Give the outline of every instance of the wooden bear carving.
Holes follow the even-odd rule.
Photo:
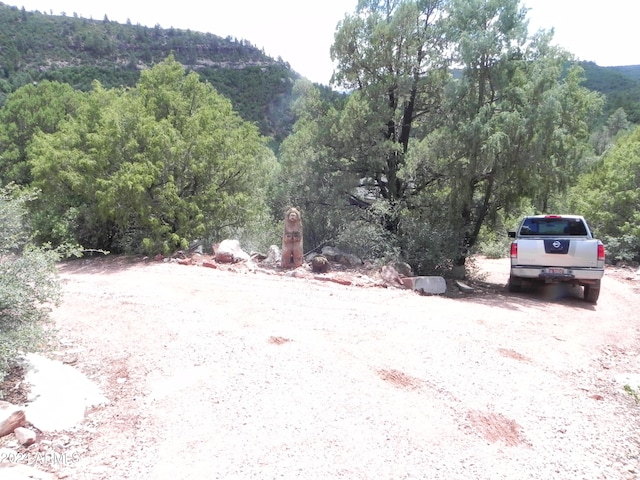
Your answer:
[[[302,265],[304,260],[303,253],[303,235],[301,217],[300,211],[296,208],[290,207],[285,214],[281,265],[283,269],[296,268]]]

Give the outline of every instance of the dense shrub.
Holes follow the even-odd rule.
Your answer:
[[[48,308],[59,299],[60,291],[56,275],[55,263],[58,258],[56,253],[38,248],[31,244],[25,212],[25,203],[29,198],[7,188],[0,190],[0,381],[5,375],[9,365],[19,352],[35,349],[44,338],[42,326],[48,315]]]
[[[640,261],[640,236],[629,234],[623,234],[617,237],[605,235],[601,239],[605,245],[608,261],[614,264],[619,262],[628,263],[636,263]]]

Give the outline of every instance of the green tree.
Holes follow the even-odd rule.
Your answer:
[[[624,109],[619,108],[609,116],[606,125],[601,127],[593,133],[591,140],[596,155],[601,155],[614,144],[616,137],[620,134],[628,133],[631,127],[631,124]]]
[[[31,174],[27,159],[27,148],[36,132],[52,133],[56,131],[60,122],[75,112],[82,94],[74,90],[68,85],[55,82],[44,81],[37,84],[26,85],[9,96],[6,103],[0,111],[0,183],[5,185],[11,182],[21,185],[28,185],[31,181]]]
[[[517,0],[465,1],[424,0],[364,1],[359,2],[355,15],[347,16],[338,27],[331,53],[339,68],[333,77],[339,86],[352,91],[343,105],[324,105],[315,94],[306,94],[313,107],[297,122],[293,137],[283,147],[283,158],[294,159],[298,155],[299,168],[317,177],[315,184],[335,182],[332,193],[341,197],[344,223],[357,218],[371,226],[380,226],[389,234],[391,251],[398,248],[419,272],[462,266],[476,244],[482,225],[502,208],[520,204],[520,198],[529,197],[543,210],[554,192],[566,188],[577,175],[577,160],[582,156],[589,133],[589,119],[595,117],[602,100],[582,88],[580,69],[563,70],[570,56],[550,45],[551,36],[542,32],[529,38],[526,26],[526,13]],[[339,232],[346,227],[333,224],[332,231]],[[454,71],[449,64],[461,67]]]
[[[437,115],[447,74],[444,7],[445,0],[411,1],[390,1],[360,0],[354,15],[346,17],[338,27],[331,51],[332,59],[338,63],[333,81],[343,88],[354,91],[341,113],[335,117],[334,128],[329,132],[334,139],[333,146],[338,157],[344,160],[345,170],[365,179],[367,198],[360,197],[358,201],[370,205],[370,198],[382,199],[388,206],[383,220],[386,229],[394,234],[398,233],[402,207],[409,197],[417,193],[417,188],[401,175],[416,125],[428,129],[438,122]]]
[[[123,251],[168,252],[187,245],[193,239],[214,238],[242,225],[261,214],[264,208],[264,190],[268,184],[275,159],[255,127],[241,119],[233,110],[229,101],[219,95],[210,85],[200,82],[196,73],[186,74],[182,66],[171,57],[143,74],[137,86],[131,90],[106,91],[97,84],[78,114],[55,134],[38,136],[31,151],[35,185],[42,190],[41,210],[52,209],[57,223],[66,225],[59,229],[64,235],[72,231],[76,240],[86,247]],[[52,237],[56,230],[51,227],[48,232]]]
[[[592,120],[598,115],[603,102],[599,96],[581,87],[582,71],[577,65],[564,74],[564,66],[571,60],[568,54],[550,45],[551,36],[543,31],[529,38],[526,26],[526,11],[517,0],[453,0],[450,4],[450,34],[456,45],[453,61],[462,66],[461,77],[451,82],[445,104],[448,113],[446,125],[425,137],[427,158],[436,158],[436,169],[447,179],[448,221],[457,237],[459,251],[454,263],[461,266],[477,241],[481,229],[487,218],[495,217],[498,210],[516,205],[524,198],[530,198],[539,211],[547,211],[550,198],[556,192],[566,190],[577,176],[579,161],[587,149]]]

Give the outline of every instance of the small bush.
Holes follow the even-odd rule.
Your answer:
[[[30,241],[28,224],[25,214],[25,203],[29,197],[12,188],[5,188],[0,191],[0,380],[4,378],[10,363],[17,355],[19,351],[35,350],[44,338],[42,326],[48,317],[48,307],[57,302],[60,296],[60,288],[57,279],[56,262],[59,258],[57,253],[35,247]]]
[[[408,217],[403,223],[403,257],[412,267],[415,273],[419,275],[439,275],[450,277],[455,274],[455,268],[452,259],[456,258],[459,252],[457,238],[459,238],[449,226],[443,223],[430,224],[426,222],[416,220]]]
[[[488,258],[495,259],[503,258],[507,256],[509,252],[510,239],[505,234],[502,239],[495,235],[491,235],[491,236],[482,240],[477,247],[477,251]]]
[[[621,262],[629,263],[636,262],[640,262],[640,238],[634,235],[627,234],[616,237],[612,236],[604,236],[602,240],[606,248],[607,261],[614,264]]]

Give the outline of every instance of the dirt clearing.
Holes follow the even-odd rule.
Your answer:
[[[88,412],[85,423],[65,435],[83,440],[77,462],[51,470],[74,479],[347,478],[352,479],[640,479],[640,407],[624,388],[623,375],[640,373],[640,284],[632,271],[608,270],[597,307],[582,301],[580,291],[547,288],[515,295],[505,292],[509,261],[478,261],[487,283],[481,292],[455,298],[422,296],[406,290],[356,287],[274,274],[244,273],[156,262],[109,260],[81,260],[61,266],[65,297],[53,314],[65,348],[78,358],[73,365],[95,381],[111,403]]]

